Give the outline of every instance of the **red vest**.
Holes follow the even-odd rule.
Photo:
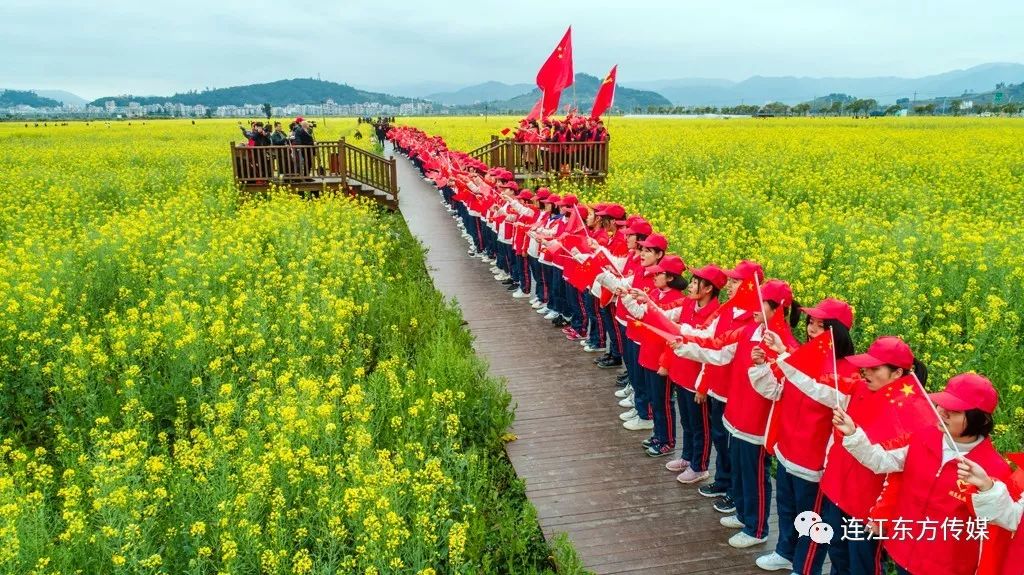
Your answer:
[[[638,362],[640,366],[652,371],[657,371],[662,353],[668,348],[667,343],[663,338],[647,330],[642,330]],[[670,309],[689,301],[681,291],[667,288],[663,291],[652,287],[647,293],[653,304],[665,310]]]
[[[725,407],[723,418],[730,425],[740,432],[753,436],[764,437],[771,408],[773,402],[760,395],[753,387],[750,381],[748,370],[753,364],[751,353],[760,342],[750,340],[761,324],[751,322],[726,336],[737,344],[735,357],[732,362],[731,377],[728,394],[730,400]]]
[[[706,364],[704,370],[700,389],[724,402],[728,401],[735,362],[722,366]],[[753,323],[753,315],[748,313],[737,317],[733,317],[733,309],[729,308],[722,311],[715,328],[714,337],[718,338],[731,331]]]
[[[971,494],[969,485],[957,480],[957,462],[953,460],[941,465],[943,433],[935,426],[916,432],[911,438],[902,476],[900,493],[895,509],[895,517],[904,520],[910,529],[908,536],[898,539],[893,536],[892,522],[885,523],[885,530],[890,538],[883,543],[894,561],[909,572],[924,574],[973,575],[978,567],[980,541],[967,538],[966,526],[960,537],[944,536],[941,527],[945,519],[959,519],[964,526],[974,517],[969,504]],[[991,477],[1006,478],[1011,471],[992,444],[988,437],[965,456],[982,466]],[[932,541],[930,530],[925,530],[921,522],[926,519],[934,521],[936,535]]]
[[[695,387],[696,381],[702,367],[706,370],[711,367],[684,357],[677,356],[668,346],[662,354],[661,365],[669,370],[669,379],[676,385],[684,388],[692,392],[696,391]],[[704,324],[707,320],[721,305],[717,299],[712,299],[700,310],[696,310],[696,300],[688,298],[686,302],[682,305],[682,309],[678,323],[696,326]]]
[[[874,392],[867,388],[867,382],[861,379],[856,382],[846,411],[865,432],[872,443],[880,444],[889,449],[906,444],[911,434],[935,423],[935,417],[912,376],[907,375]],[[885,476],[876,474],[856,460],[843,446],[841,433],[834,430],[833,443],[827,455],[824,472],[820,485],[822,492],[844,512],[854,518],[865,520],[881,493]]]
[[[618,305],[622,306],[624,311],[624,318],[626,322],[626,337],[633,341],[639,343],[644,340],[646,329],[636,323],[620,301]],[[646,293],[649,293],[654,290],[653,276],[646,276],[643,266],[639,266],[633,277],[632,286]]]
[[[833,410],[808,396],[790,381],[785,380],[782,394],[774,407],[778,412],[778,430],[774,450],[787,464],[787,470],[792,466],[798,466],[809,472],[819,472],[824,469],[825,456],[828,442],[835,430],[832,422]],[[840,377],[849,379],[858,373],[858,369],[843,358],[838,361],[837,366]],[[830,381],[814,385],[832,385]]]
[[[633,285],[637,287],[637,281],[643,277],[643,267],[640,261],[639,254],[635,252],[628,255],[621,274],[624,277],[633,276]],[[625,307],[620,298],[616,300],[615,317],[625,323],[628,323],[629,315]]]

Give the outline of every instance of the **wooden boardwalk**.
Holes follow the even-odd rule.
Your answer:
[[[475,339],[475,352],[489,363],[491,375],[504,379],[515,404],[514,434],[519,438],[507,445],[507,452],[519,476],[525,480],[527,495],[535,507],[543,533],[549,541],[558,533],[566,532],[587,568],[597,573],[666,574],[697,573],[734,574],[764,573],[753,564],[756,556],[774,550],[775,532],[767,544],[744,550],[733,549],[725,541],[736,531],[722,527],[709,499],[698,495],[695,486],[683,486],[675,481],[675,474],[663,469],[669,458],[648,458],[639,443],[648,433],[624,430],[617,416],[624,410],[618,406],[613,381],[616,370],[599,370],[591,363],[597,354],[587,354],[534,312],[525,299],[514,299],[491,275],[488,264],[467,255],[467,246],[433,186],[423,181],[408,159],[397,157],[400,209],[412,233],[428,248],[426,261],[437,290],[457,301]]]

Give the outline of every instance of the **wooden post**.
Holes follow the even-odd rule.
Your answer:
[[[501,165],[500,158],[499,148],[501,147],[498,141],[499,139],[497,135],[491,135],[491,144],[490,157],[488,163],[489,167],[494,167],[497,165]]]
[[[235,183],[237,187],[239,181],[239,165],[237,155],[235,151],[235,142],[231,140],[230,145],[230,154]]]
[[[345,137],[340,137],[338,144],[338,170],[341,180],[343,189],[347,187],[347,158]]]
[[[390,183],[389,187],[397,205],[399,188],[397,182],[397,177],[396,160],[393,155],[389,161]]]

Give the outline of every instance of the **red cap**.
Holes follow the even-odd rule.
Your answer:
[[[728,279],[724,271],[714,264],[709,264],[701,268],[692,270],[691,269],[692,275],[710,282],[715,287],[718,289],[722,289],[726,284]]]
[[[529,190],[523,190],[516,196],[518,199],[527,200],[532,200],[534,196],[533,192]]]
[[[509,182],[499,182],[498,185],[505,188],[513,190],[519,190],[519,186],[516,182],[512,181],[507,181]]]
[[[584,205],[580,205],[575,209],[579,212],[579,217],[583,218],[585,220],[587,219],[589,215],[589,211],[587,207]]]
[[[550,195],[550,191],[546,188],[537,188],[536,194],[536,198],[540,201],[545,201]]]
[[[913,367],[914,357],[910,348],[901,338],[894,336],[883,336],[876,339],[863,354],[848,356],[846,359],[855,366],[863,368],[876,367],[887,364],[908,370]]]
[[[300,117],[296,117],[294,121],[296,123],[301,123],[304,121],[305,121],[303,117],[299,116]]]
[[[604,209],[604,208],[608,206],[608,204],[599,202],[599,203],[592,204],[592,207],[595,211],[595,213],[600,211]]]
[[[761,298],[766,301],[773,301],[783,307],[793,303],[793,295],[791,287],[784,280],[772,279],[760,286]]]
[[[545,201],[552,204],[559,204],[561,200],[561,197],[557,194],[550,194]]]
[[[826,298],[814,307],[804,307],[800,309],[809,316],[821,320],[833,319],[838,321],[848,329],[852,327],[854,319],[854,313],[852,307],[844,301],[833,298]]]
[[[991,415],[995,410],[999,400],[998,393],[991,381],[983,376],[973,373],[964,373],[953,377],[948,381],[944,390],[940,392],[930,394],[930,398],[934,404],[952,411],[966,411],[972,409],[979,409]]]
[[[625,209],[620,205],[616,204],[612,204],[607,206],[602,210],[596,213],[601,216],[608,216],[614,219],[621,219],[625,217]]]
[[[578,204],[578,200],[576,196],[571,194],[566,194],[559,203],[560,206],[565,206],[570,207]]]
[[[667,250],[668,242],[664,235],[655,233],[650,235],[638,244],[643,247],[659,249],[663,252]]]
[[[764,274],[762,266],[756,262],[746,260],[742,260],[732,269],[724,272],[729,278],[741,280],[752,279],[756,276],[759,281],[764,281]]]
[[[678,256],[673,254],[669,254],[664,256],[658,263],[646,269],[646,275],[653,275],[659,273],[667,273],[676,276],[682,275],[686,268],[685,262]]]
[[[640,220],[635,222],[631,225],[623,230],[623,233],[627,235],[643,235],[648,236],[653,233],[653,228],[648,222]]]

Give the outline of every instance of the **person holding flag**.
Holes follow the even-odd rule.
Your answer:
[[[911,433],[933,424],[935,418],[917,381],[926,382],[927,371],[903,340],[894,336],[882,336],[875,340],[864,353],[846,357],[847,361],[862,371],[851,383],[845,412],[860,424],[864,434],[874,443],[885,446],[901,445]],[[822,497],[819,516],[840,536],[846,527],[857,522],[866,522],[883,489],[885,478],[860,463],[845,447],[842,434],[834,430],[820,484]],[[794,560],[794,572],[820,575],[827,551],[835,575],[884,574],[884,553],[878,539],[873,537],[851,538],[835,536],[827,546],[813,542],[798,550]]]
[[[799,312],[794,303],[791,287],[782,280],[769,280],[761,287],[755,279],[756,297],[733,303],[749,306],[753,321],[717,337],[711,338],[683,335],[675,346],[675,354],[697,361],[719,365],[733,364],[728,399],[722,420],[731,435],[730,450],[733,483],[732,494],[737,514],[721,518],[721,525],[741,530],[728,540],[732,547],[745,548],[767,541],[771,493],[769,473],[770,457],[765,448],[765,432],[772,404],[755,390],[749,372],[755,363],[763,362],[775,354],[763,346],[763,337],[767,330],[775,331],[788,350],[798,346],[785,321],[786,313],[791,311],[796,319]]]
[[[639,242],[643,241],[654,232],[647,221],[635,220],[624,228],[619,228],[611,237],[608,246],[601,246],[596,240],[592,245],[611,263],[604,269],[610,273],[620,275],[631,275],[641,268],[639,261]],[[623,366],[626,346],[625,327],[625,320],[618,315],[618,301],[613,292],[605,287],[596,277],[592,292],[598,295],[602,320],[608,330],[609,348],[606,356],[598,359],[596,363],[599,368],[608,369]],[[625,219],[625,210],[621,205],[611,204],[596,213],[613,223]],[[617,380],[632,391],[628,365],[624,374]],[[624,393],[620,399],[624,398],[630,393]]]
[[[713,505],[717,512],[729,514],[736,513],[732,490],[731,435],[724,425],[723,416],[727,405],[733,366],[731,362],[725,365],[705,363],[695,386],[694,401],[699,404],[708,403],[711,440],[716,452],[715,461],[716,472],[712,483],[698,487],[698,493],[704,497],[717,498]],[[753,312],[758,306],[755,291],[757,283],[764,280],[763,268],[759,263],[749,260],[741,260],[734,268],[726,270],[727,281],[725,289],[729,299],[711,318],[708,331],[716,337],[720,337],[753,321]]]
[[[666,463],[666,469],[678,473],[677,480],[682,483],[697,483],[709,477],[708,469],[711,449],[709,405],[707,401],[698,404],[695,400],[696,386],[703,364],[674,354],[670,346],[664,345],[659,361],[659,370],[665,372],[676,393],[682,437],[681,457]],[[640,309],[631,309],[632,314],[646,322],[653,320],[666,329],[656,330],[670,335],[664,341],[675,340],[675,335],[687,332],[686,328],[704,325],[719,308],[718,294],[728,281],[725,273],[716,266],[710,264],[692,271],[692,277],[687,286],[686,297],[682,304],[668,309],[656,308],[646,305]],[[651,324],[647,324],[648,330],[653,331]]]
[[[660,365],[660,359],[667,346],[666,338],[648,329],[640,329],[639,334],[639,346],[638,363],[646,388],[650,395],[649,400],[654,424],[652,437],[642,442],[647,456],[658,457],[671,454],[675,447],[675,432],[674,409],[672,405],[672,388],[667,379],[668,370]],[[649,304],[664,310],[672,310],[680,308],[686,300],[683,291],[687,285],[682,275],[686,268],[684,261],[675,254],[667,254],[655,265],[645,269],[645,275],[653,278],[653,288],[646,291],[633,289],[624,296],[624,304],[632,317],[631,322],[643,325],[642,319]]]
[[[1017,467],[1008,481],[991,478],[983,466],[967,458],[961,459],[958,464],[958,479],[973,486],[978,490],[971,497],[971,503],[976,516],[987,521],[996,527],[1014,534],[1001,558],[1003,565],[1001,569],[996,564],[979,566],[979,575],[1020,575],[1024,570],[1024,453],[1014,453],[1007,456]]]
[[[950,378],[944,390],[928,396],[937,408],[925,427],[894,443],[875,444],[851,415],[838,406],[834,413],[834,425],[843,436],[842,444],[859,463],[878,474],[900,474],[897,493],[889,494],[894,502],[893,517],[909,525],[909,531],[900,536],[890,531],[884,545],[900,574],[925,574],[974,575],[986,552],[985,547],[996,540],[989,537],[980,541],[969,536],[929,536],[926,520],[939,525],[954,521],[959,525],[973,524],[975,516],[969,503],[975,487],[958,479],[960,460],[966,460],[981,468],[987,475],[1007,479],[1011,473],[1009,467],[992,444],[990,436],[994,428],[993,414],[998,404],[998,393],[988,378],[972,373],[964,373]],[[923,393],[921,383],[915,382],[913,391]]]
[[[803,565],[792,563],[796,556],[805,557],[809,537],[799,538],[794,522],[798,514],[808,510],[821,514],[820,480],[823,473],[827,445],[833,434],[833,409],[848,402],[851,378],[857,376],[858,370],[844,358],[855,353],[850,333],[854,318],[852,307],[842,299],[826,298],[815,306],[802,308],[807,317],[806,328],[808,341],[790,354],[779,337],[771,331],[765,335],[764,345],[779,356],[775,361],[762,363],[751,368],[750,377],[757,391],[767,399],[775,402],[766,435],[765,447],[779,462],[776,475],[776,506],[780,531],[775,551],[757,558],[756,565],[765,570],[783,570],[802,573]]]
[[[663,235],[655,233],[636,243],[638,250],[635,256],[628,261],[620,276],[608,270],[597,277],[602,286],[619,296],[615,314],[616,319],[625,329],[619,332],[622,337],[624,353],[623,358],[629,377],[629,382],[633,389],[633,397],[620,402],[620,406],[631,408],[619,417],[624,420],[623,426],[630,430],[653,430],[653,414],[650,404],[651,398],[639,364],[639,340],[643,329],[629,322],[629,314],[625,307],[624,296],[632,289],[646,292],[653,288],[653,278],[645,274],[645,270],[659,263],[668,247],[668,241]]]

